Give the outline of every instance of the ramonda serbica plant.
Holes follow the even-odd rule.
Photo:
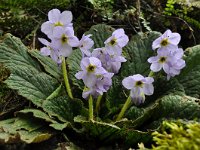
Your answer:
[[[19,39],[9,34],[5,35],[0,44],[0,62],[4,64],[11,72],[10,77],[4,82],[12,89],[17,90],[19,95],[23,96],[33,104],[31,106],[16,112],[12,118],[0,121],[0,141],[4,143],[10,143],[22,141],[28,143],[37,143],[48,139],[57,133],[62,133],[78,146],[89,149],[95,149],[100,147],[109,145],[115,148],[116,144],[122,148],[137,147],[137,143],[149,143],[152,139],[151,133],[159,128],[164,119],[172,120],[178,118],[191,120],[200,117],[200,108],[199,104],[195,102],[199,97],[200,89],[199,85],[200,80],[199,61],[196,61],[200,54],[199,50],[200,46],[187,49],[187,56],[184,56],[184,51],[177,46],[181,39],[180,35],[169,30],[162,34],[154,31],[133,36],[130,41],[123,28],[117,29],[116,30],[109,26],[103,24],[92,26],[90,30],[85,33],[80,40],[74,34],[72,19],[72,13],[69,11],[60,12],[57,8],[48,12],[48,21],[42,24],[41,31],[46,34],[49,40],[39,38],[40,42],[45,45],[40,51],[36,50],[29,50],[23,45]]]

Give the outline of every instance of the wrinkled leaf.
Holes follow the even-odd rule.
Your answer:
[[[141,74],[145,76],[147,76],[150,72],[150,65],[147,61],[148,58],[154,55],[154,51],[152,49],[152,42],[161,35],[160,34],[160,33],[153,31],[155,32],[151,32],[148,34],[143,34],[139,36],[139,35],[134,36],[127,45],[123,49],[123,51],[127,60],[127,62],[123,63],[121,70],[121,77],[125,77],[136,74]]]
[[[58,66],[56,62],[51,59],[51,58],[46,56],[42,56],[39,51],[35,50],[32,50],[28,52],[34,57],[41,63],[45,70],[47,72],[51,75],[57,79],[60,79],[62,76],[61,68]]]
[[[21,66],[34,69],[38,71],[42,71],[41,70],[39,63],[31,58],[32,57],[28,54],[28,50],[26,46],[24,46],[24,45],[19,38],[15,37],[10,34],[6,34],[4,37],[4,38],[0,44],[0,62],[3,63],[4,63],[4,65],[12,71],[12,70],[16,70],[15,67],[16,66]]]
[[[60,121],[65,122],[70,122],[74,120],[72,119],[76,116],[81,114],[83,105],[81,101],[82,100],[76,99],[70,99],[69,97],[65,96],[62,96],[49,100],[44,101],[43,106],[42,106],[45,112],[47,112],[50,116],[54,116],[58,118]]]
[[[58,84],[57,80],[44,73],[39,73],[34,70],[34,68],[32,71],[32,68],[16,67],[17,70],[12,72],[12,73],[10,76],[5,82],[7,84],[9,88],[17,90],[19,94],[31,101],[36,105],[39,106],[41,106],[43,100],[45,100],[51,93],[55,91],[55,90],[58,86]]]
[[[99,25],[95,25],[90,28],[89,31],[86,32],[86,35],[91,34],[92,34],[91,38],[93,39],[94,43],[94,48],[98,48],[105,47],[104,43],[106,39],[110,37],[111,36],[113,31],[114,31],[114,27],[113,29],[111,26],[103,24],[97,24]]]
[[[38,143],[46,140],[50,138],[53,134],[53,132],[47,128],[43,129],[39,123],[39,122],[34,119],[31,118],[27,119],[20,118],[18,117],[19,118],[15,118],[4,120],[5,121],[0,121],[0,143],[14,143],[25,142],[29,144],[32,143]]]
[[[38,109],[33,109],[29,108],[31,109],[25,109],[18,112],[19,113],[27,114],[31,114],[35,117],[39,119],[45,120],[45,121],[53,123],[56,123],[56,121],[55,121],[51,118],[49,118],[51,117],[42,111]]]
[[[186,94],[197,98],[200,98],[200,60],[199,62],[200,54],[200,45],[198,45],[187,49],[186,52],[188,52],[188,56],[185,58],[186,62],[186,67],[182,70],[180,75],[177,77],[179,81],[182,85],[184,88]]]
[[[39,130],[30,131],[32,132],[22,131],[24,130],[19,131],[20,139],[25,142],[29,144],[32,143],[39,143],[43,141],[45,141],[52,137],[52,133],[51,133],[48,131],[44,129],[37,129]]]
[[[78,49],[77,49],[73,51],[71,55],[67,58],[67,62],[69,69],[69,78],[72,82],[75,85],[80,89],[82,90],[84,87],[84,85],[82,81],[77,79],[75,76],[76,73],[81,70],[80,65],[80,64],[82,57],[81,51]]]
[[[17,38],[9,34],[6,34],[3,40],[0,44],[0,63],[4,63],[4,65],[10,69],[11,73],[10,77],[5,82],[8,86],[10,88],[18,91],[19,95],[23,96],[24,97],[33,102],[36,106],[41,106],[42,100],[46,99],[51,93],[55,91],[59,84],[57,80],[43,72],[42,72],[40,64],[34,59],[29,55],[28,50],[21,41]]]

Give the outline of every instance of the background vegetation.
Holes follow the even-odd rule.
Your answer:
[[[135,34],[140,34],[141,32],[152,31],[156,30],[162,32],[169,28],[172,30],[181,34],[182,38],[180,45],[184,48],[200,44],[200,15],[199,17],[200,9],[200,2],[197,0],[1,0],[0,7],[0,36],[6,33],[10,33],[22,39],[25,45],[34,48],[40,48],[40,44],[36,38],[44,36],[40,31],[40,27],[43,22],[47,20],[47,15],[48,11],[54,8],[57,8],[61,10],[71,10],[74,16],[74,23],[75,31],[79,38],[86,31],[93,25],[100,23],[108,24],[115,28],[123,27],[126,31],[126,32],[130,37]],[[6,118],[10,114],[19,109],[28,105],[26,101],[22,97],[17,95],[15,91],[9,89],[3,82],[9,75],[9,71],[0,64],[0,119]],[[1,148],[9,149],[20,148],[28,149],[32,146],[30,145],[19,144],[21,145],[8,145]],[[62,144],[63,138],[50,139],[55,143],[52,147],[57,147],[57,143],[61,143],[60,148],[67,145]],[[158,134],[154,134],[158,138],[162,138]],[[46,148],[48,148],[49,141],[47,141]],[[35,145],[38,148],[42,145]],[[188,127],[182,129],[186,130]],[[158,144],[155,139],[156,144]]]

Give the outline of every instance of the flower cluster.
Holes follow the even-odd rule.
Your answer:
[[[157,56],[150,57],[148,60],[149,63],[151,63],[150,69],[154,72],[159,72],[162,68],[167,75],[167,78],[168,80],[176,75],[180,74],[180,70],[184,68],[185,66],[185,61],[182,59],[183,55],[184,54],[182,49],[177,47],[180,41],[181,36],[177,33],[173,33],[169,30],[167,30],[162,36],[158,38],[153,42],[152,47],[153,50],[157,49]]]
[[[81,67],[82,71],[80,71],[75,75],[77,79],[82,79],[86,87],[83,92],[83,98],[87,98],[90,95],[92,95],[96,97],[103,94],[103,92],[106,92],[112,84],[112,79],[111,79],[114,74],[112,73],[107,72],[102,66],[101,62],[98,58],[92,57],[84,57],[81,61]]]
[[[90,95],[94,95],[92,96],[97,97],[99,95],[101,95],[109,89],[112,84],[112,77],[115,73],[119,73],[118,72],[121,67],[121,63],[126,61],[126,60],[122,55],[122,48],[127,44],[129,40],[127,35],[125,34],[123,29],[118,29],[113,32],[112,36],[108,38],[105,42],[105,47],[93,49],[92,53],[89,50],[92,46],[95,43],[90,39],[88,38],[92,35],[83,36],[80,43],[80,50],[82,51],[83,57],[82,61],[81,62],[81,67],[82,71],[80,71],[75,75],[77,79],[82,79],[86,87],[85,88],[83,92],[83,98],[87,98]]]
[[[61,57],[68,57],[72,52],[72,47],[77,47],[79,46],[79,42],[78,38],[74,35],[74,30],[71,22],[72,20],[72,15],[71,11],[64,11],[61,13],[58,9],[54,9],[50,11],[49,10],[48,17],[49,21],[44,22],[41,27],[41,31],[47,35],[47,37],[52,41],[50,42],[45,39],[41,38],[39,38],[39,41],[46,46],[41,49],[41,54],[45,56],[50,56],[53,60],[59,64],[61,63]]]
[[[43,38],[39,38],[40,42],[46,46],[41,49],[41,54],[50,57],[59,64],[61,63],[61,57],[68,57],[72,52],[72,47],[78,47],[82,53],[81,70],[75,74],[76,79],[83,80],[85,87],[82,94],[82,98],[87,99],[90,95],[96,97],[108,91],[108,90],[112,84],[112,79],[113,75],[118,73],[121,67],[121,63],[127,60],[122,56],[122,50],[124,46],[126,46],[129,40],[123,29],[119,29],[115,30],[109,38],[104,41],[105,46],[103,47],[93,49],[94,41],[89,37],[93,36],[91,34],[87,35],[83,34],[82,38],[79,40],[74,34],[73,26],[72,21],[72,13],[69,11],[64,11],[61,13],[58,9],[54,9],[48,12],[48,18],[50,20],[43,23],[41,29],[47,36],[51,40],[50,42]],[[152,72],[157,72],[163,69],[166,74],[168,80],[172,77],[179,74],[181,69],[185,68],[185,62],[182,58],[184,53],[182,49],[178,47],[181,38],[178,33],[173,33],[169,30],[168,30],[153,42],[152,47],[153,50],[157,50],[157,56],[150,57],[147,62],[151,63],[150,68]],[[136,74],[123,79],[122,84],[124,87],[130,90],[130,97],[135,104],[138,105],[145,102],[145,95],[152,95],[154,91],[153,83],[154,79],[151,77],[144,77],[140,74]]]

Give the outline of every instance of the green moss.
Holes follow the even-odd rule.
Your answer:
[[[152,149],[155,150],[199,150],[200,148],[200,123],[196,122],[185,123],[177,122],[170,122],[164,121],[163,123],[162,130],[161,132],[157,132],[157,131],[152,134],[153,135],[153,139],[156,144],[155,145],[154,144]]]

